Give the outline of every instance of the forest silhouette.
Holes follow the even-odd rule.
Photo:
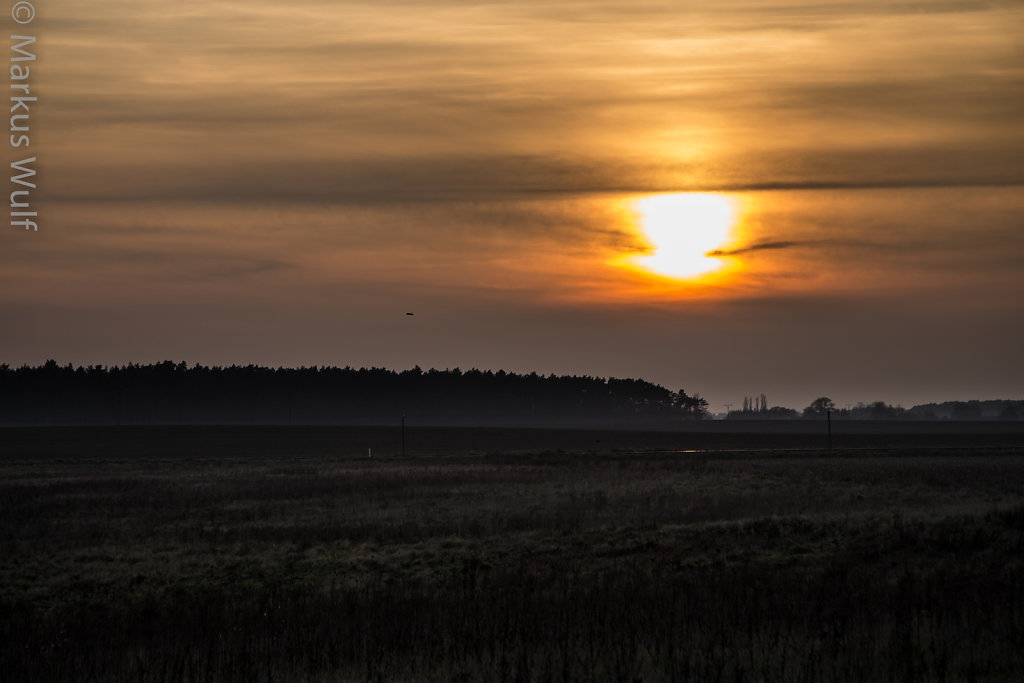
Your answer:
[[[564,376],[453,369],[424,371],[418,367],[400,372],[379,368],[324,367],[270,368],[253,365],[216,367],[171,362],[143,365],[73,367],[50,361],[39,367],[0,368],[0,423],[8,425],[108,424],[394,424],[404,416],[413,424],[507,424],[701,419],[707,415],[706,400],[642,380],[577,376]]]
[[[50,360],[38,367],[0,365],[0,426],[230,424],[389,425],[406,418],[410,424],[429,426],[493,425],[663,426],[711,418],[708,402],[700,396],[638,379],[507,372],[503,370],[413,369],[398,371],[380,368],[324,367],[272,368],[254,365],[206,366],[167,361],[146,365],[131,363],[121,366],[75,366]],[[864,420],[1019,420],[1024,418],[1024,400],[955,401],[902,408],[880,401],[841,407],[822,396],[801,411],[769,404],[765,395],[745,397],[742,409],[728,411],[727,420],[774,420],[815,419]]]

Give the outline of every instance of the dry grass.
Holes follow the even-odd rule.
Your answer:
[[[143,439],[134,451],[120,446],[104,457],[94,442],[77,458],[62,446],[48,459],[39,447],[30,457],[7,456],[0,464],[0,676],[5,680],[203,681],[482,680],[1011,680],[1024,676],[1024,449],[882,451],[822,453],[609,454],[561,453],[358,459],[308,452],[211,455],[203,450],[148,453]]]

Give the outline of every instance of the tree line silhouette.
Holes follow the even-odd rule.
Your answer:
[[[697,420],[707,416],[706,400],[639,379],[564,376],[453,369],[425,371],[418,367],[400,372],[381,368],[321,367],[271,368],[254,365],[215,367],[170,362],[142,365],[72,367],[51,360],[39,367],[0,365],[0,425],[103,424],[393,424],[405,414],[413,424],[555,424],[569,422]]]
[[[726,418],[732,420],[766,420],[807,418],[812,419],[823,418],[827,415],[834,419],[869,420],[976,420],[1024,420],[1024,400],[989,400],[951,401],[916,405],[908,409],[898,405],[894,406],[882,401],[877,401],[867,404],[860,402],[840,409],[829,397],[819,397],[801,411],[781,406],[768,407],[767,396],[763,393],[756,397],[744,397],[742,409],[728,411]]]

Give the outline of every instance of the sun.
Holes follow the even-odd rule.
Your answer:
[[[724,259],[708,254],[722,248],[729,239],[731,231],[736,221],[736,211],[733,201],[724,195],[705,193],[681,193],[657,195],[638,200],[636,204],[643,232],[651,245],[651,250],[645,254],[630,257],[629,261],[636,266],[659,275],[680,279],[690,279],[707,274],[722,267]]]

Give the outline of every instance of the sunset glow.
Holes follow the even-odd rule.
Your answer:
[[[720,269],[724,259],[709,254],[726,246],[737,218],[737,212],[734,203],[724,195],[699,193],[662,194],[637,201],[643,234],[652,245],[652,251],[644,255],[630,257],[629,262],[656,274],[679,279],[689,279]]]
[[[765,390],[773,401],[799,406],[826,392],[834,399],[903,402],[1022,394],[1024,334],[1024,182],[1020,43],[1024,14],[1021,4],[936,0],[926,3],[724,0],[715,3],[562,1],[381,3],[160,1],[136,2],[49,0],[45,17],[10,32],[38,37],[30,75],[11,84],[31,98],[31,148],[10,148],[7,163],[38,158],[29,208],[43,219],[37,235],[9,225],[0,254],[0,363],[114,363],[177,360],[213,364],[463,367],[635,377],[699,391],[718,406]]]

